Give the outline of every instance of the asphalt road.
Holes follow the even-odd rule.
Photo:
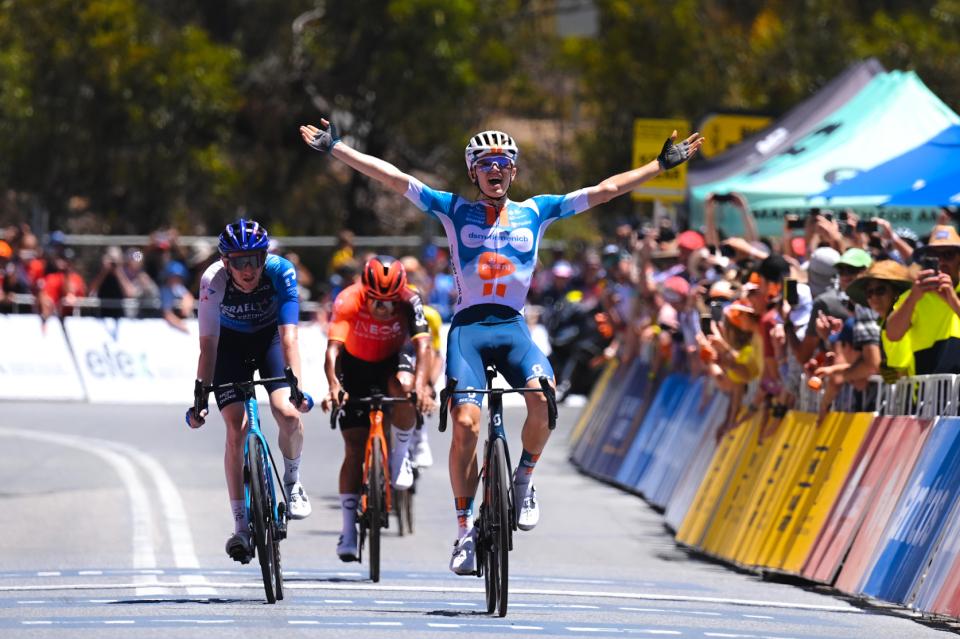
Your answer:
[[[483,614],[483,583],[478,578],[453,576],[446,568],[456,526],[446,471],[447,437],[428,423],[437,464],[422,474],[416,497],[417,533],[402,538],[390,530],[384,540],[381,583],[366,581],[367,565],[340,563],[334,552],[340,521],[336,482],[343,444],[320,413],[308,415],[303,477],[315,510],[309,519],[290,524],[290,536],[282,545],[288,597],[276,605],[265,604],[257,565],[240,566],[227,558],[222,547],[232,527],[222,474],[223,425],[216,416],[199,432],[185,428],[183,408],[5,403],[0,410],[0,637],[208,637],[259,637],[281,627],[285,636],[390,637],[464,637],[484,633],[518,637],[622,635],[664,637],[899,639],[948,636],[948,632],[881,609],[860,607],[840,598],[790,584],[774,583],[690,556],[675,547],[659,516],[639,499],[579,474],[567,461],[566,441],[578,409],[563,408],[558,429],[535,473],[543,513],[537,530],[517,534],[511,560],[511,604],[505,620]],[[519,454],[520,409],[507,409],[506,418],[515,456]],[[268,422],[265,429],[275,442],[275,426]]]

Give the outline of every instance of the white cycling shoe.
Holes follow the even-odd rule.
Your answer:
[[[476,528],[472,528],[455,542],[450,564],[450,570],[458,575],[473,575],[477,573],[476,558],[476,536],[477,532]]]
[[[414,471],[412,463],[408,456],[404,456],[398,463],[395,458],[391,458],[391,484],[393,488],[399,491],[407,490],[412,487],[414,480]]]
[[[419,468],[427,468],[433,465],[433,461],[432,452],[428,441],[422,436],[412,448],[412,454],[411,454],[413,465]]]
[[[539,507],[534,484],[530,483],[525,485],[514,485],[514,492],[517,508],[517,526],[520,530],[527,531],[532,530],[538,524],[540,515]],[[519,491],[526,489],[524,495]]]
[[[301,483],[298,481],[288,489],[289,498],[287,504],[287,513],[289,518],[293,520],[300,520],[309,516],[312,512],[312,508],[307,495]]]

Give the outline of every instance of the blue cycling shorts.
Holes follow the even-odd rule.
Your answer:
[[[460,389],[473,388],[486,389],[485,365],[493,364],[512,388],[524,387],[529,380],[543,376],[553,379],[553,370],[548,359],[533,341],[523,316],[513,308],[492,304],[484,304],[466,308],[454,315],[447,340],[446,374],[448,378],[456,378]],[[472,403],[481,406],[483,395],[454,395],[454,404]]]

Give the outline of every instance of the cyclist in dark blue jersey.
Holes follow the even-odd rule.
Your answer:
[[[676,144],[677,131],[667,139],[658,158],[638,168],[608,178],[597,184],[563,195],[539,195],[517,203],[506,196],[518,171],[519,150],[513,138],[500,131],[484,131],[472,137],[464,150],[468,175],[479,191],[476,201],[432,188],[384,160],[353,149],[341,141],[335,125],[323,119],[320,127],[309,125],[300,127],[301,136],[309,146],[337,159],[406,198],[443,225],[449,243],[457,293],[455,311],[447,341],[447,376],[458,379],[460,388],[484,388],[486,362],[493,362],[511,386],[539,388],[539,376],[554,377],[550,363],[531,339],[522,314],[536,262],[539,241],[550,224],[626,194],[644,182],[686,161],[698,150],[704,139],[695,133]],[[479,480],[476,452],[480,428],[480,396],[465,394],[455,396],[451,412],[454,425],[449,464],[458,522],[458,536],[449,567],[457,574],[476,573],[473,502]],[[523,452],[513,478],[519,529],[531,530],[539,521],[539,507],[530,477],[549,436],[546,400],[541,393],[526,393],[527,417],[521,434]]]
[[[200,287],[199,319],[200,349],[197,377],[207,386],[252,380],[257,368],[261,378],[282,377],[286,365],[300,378],[300,358],[298,344],[299,307],[296,270],[292,263],[279,256],[267,254],[269,239],[266,229],[255,221],[242,219],[227,226],[219,238],[221,261],[211,264],[202,276]],[[243,398],[231,390],[215,392],[216,401],[227,427],[224,465],[235,530],[227,541],[226,550],[233,559],[246,563],[254,553],[245,509],[242,478],[243,450],[247,424]],[[301,520],[311,513],[311,505],[300,481],[299,471],[303,441],[303,425],[299,415],[309,410],[310,400],[306,397],[300,407],[291,406],[286,383],[267,384],[272,412],[279,426],[279,445],[284,461],[283,484],[288,497],[288,517]],[[195,429],[203,425],[208,412],[205,408],[198,416],[191,407],[186,416],[188,425]]]

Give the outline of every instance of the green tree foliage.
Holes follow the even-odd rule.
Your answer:
[[[51,211],[54,224],[62,223],[70,196],[84,196],[93,209],[111,218],[117,230],[147,229],[169,218],[173,211],[217,206],[218,195],[229,188],[233,174],[222,143],[230,136],[231,116],[238,104],[237,80],[240,58],[236,50],[212,43],[206,32],[190,24],[178,29],[157,18],[133,0],[4,0],[0,5],[0,105],[0,185],[33,194]]]

